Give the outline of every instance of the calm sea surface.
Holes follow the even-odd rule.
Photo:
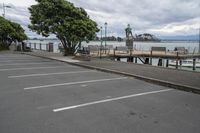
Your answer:
[[[168,51],[169,50],[174,50],[175,47],[185,47],[191,53],[197,53],[199,48],[199,43],[194,41],[170,41],[172,42],[166,41],[162,41],[164,42],[134,42],[134,48],[136,48],[138,50],[143,50],[148,51],[150,50],[152,46],[162,47],[166,47]],[[37,40],[28,40],[27,42],[28,46],[30,42],[32,44],[36,43],[37,44],[37,48],[39,48],[39,44],[43,44],[42,47],[44,49],[46,49],[46,44],[50,43],[54,43],[54,52],[59,52],[58,48],[58,44],[60,44],[60,41],[58,40],[43,40],[45,41]],[[120,46],[125,46],[125,42],[108,41],[107,44],[108,45],[113,45],[113,47]],[[88,43],[84,42],[83,41],[82,46],[93,45],[101,45],[101,43],[97,41],[92,41]],[[105,42],[103,42],[103,45],[105,45]],[[34,46],[32,45],[31,47],[33,48]]]

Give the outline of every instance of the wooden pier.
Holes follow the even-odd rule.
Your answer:
[[[158,66],[164,66],[163,61],[164,60],[166,60],[166,64],[165,67],[168,67],[169,65],[169,60],[175,60],[176,62],[176,66],[175,66],[178,70],[178,66],[181,65],[183,60],[190,59],[193,61],[193,67],[192,65],[193,70],[196,70],[196,61],[199,57],[200,59],[200,53],[196,54],[193,54],[181,52],[160,50],[156,51],[157,50],[145,51],[133,50],[129,50],[121,48],[115,48],[115,49],[104,51],[103,49],[102,51],[98,50],[94,50],[90,51],[90,56],[98,58],[109,58],[113,60],[121,61],[121,59],[127,59],[127,62],[131,62],[138,63],[138,61],[140,61],[144,64],[147,64],[152,65],[152,60],[156,58],[157,60],[158,58]]]

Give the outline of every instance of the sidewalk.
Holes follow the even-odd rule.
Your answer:
[[[61,54],[44,52],[39,52],[35,51],[37,52],[24,53],[26,54],[45,58],[52,59],[60,61],[70,63],[68,64],[76,65],[87,68],[94,69],[106,72],[109,72],[122,75],[135,77],[135,78],[143,80],[157,84],[174,88],[182,90],[189,91],[200,94],[200,73],[196,72],[179,70],[165,68],[146,65],[135,64],[131,63],[126,63],[113,61],[106,59],[93,59],[92,57],[91,61],[82,61],[74,60],[73,57],[63,57]]]

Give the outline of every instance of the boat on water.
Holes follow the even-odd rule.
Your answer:
[[[179,66],[184,67],[193,67],[193,60],[188,60],[190,59],[186,60],[178,61],[178,67],[181,67]],[[172,66],[176,66],[176,60],[171,60],[173,61],[169,62],[169,65]],[[200,68],[200,59],[197,59],[196,62],[196,68]]]

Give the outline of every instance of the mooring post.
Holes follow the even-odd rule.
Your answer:
[[[196,68],[196,59],[194,57],[193,62],[193,69],[195,72]]]
[[[166,62],[166,67],[169,67],[169,59],[167,59]]]

